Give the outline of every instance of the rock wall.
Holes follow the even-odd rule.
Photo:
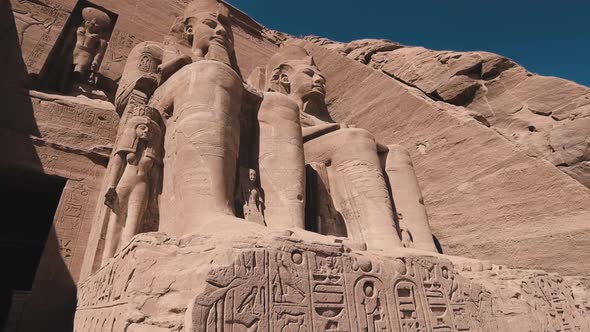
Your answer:
[[[418,89],[346,56],[326,40],[315,41],[293,40],[309,49],[326,79],[328,109],[335,120],[367,129],[383,144],[400,144],[409,149],[421,187],[433,232],[440,242],[445,254],[489,260],[514,267],[542,269],[567,275],[588,274],[588,252],[590,228],[590,190],[579,182],[566,175],[545,159],[532,156],[499,133],[472,116],[468,109],[433,99]]]
[[[543,76],[532,73],[506,57],[487,52],[462,52],[429,50],[421,47],[411,47],[384,40],[360,40],[342,44],[315,37],[308,37],[308,39],[331,49],[420,90],[429,97],[453,105],[466,107],[464,112],[496,131],[530,156],[545,159],[584,185],[590,188],[590,130],[590,88],[560,78]]]
[[[585,331],[590,324],[586,289],[574,295],[570,284],[557,275],[548,275],[539,271],[511,270],[485,262],[429,254],[405,249],[386,255],[375,252],[352,250],[345,245],[327,242],[319,243],[296,234],[273,234],[253,228],[240,234],[200,236],[178,240],[156,233],[138,235],[130,245],[112,261],[80,286],[75,324],[75,331],[217,331],[221,329],[236,331],[553,331]]]

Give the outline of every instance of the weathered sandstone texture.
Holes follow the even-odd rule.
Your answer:
[[[586,263],[590,258],[586,251],[575,250],[590,246],[590,189],[562,172],[543,157],[531,155],[527,149],[517,145],[493,128],[484,124],[479,116],[473,117],[471,109],[434,99],[418,89],[401,81],[346,56],[336,48],[334,42],[323,40],[317,45],[315,37],[310,41],[292,40],[309,50],[326,79],[326,100],[331,116],[339,122],[350,123],[370,131],[381,144],[401,144],[410,151],[417,177],[421,186],[433,234],[438,238],[445,254],[484,259],[514,267],[542,269],[567,275],[588,274]],[[583,135],[589,131],[577,131]]]
[[[585,286],[542,271],[508,269],[488,262],[434,254],[408,249],[386,254],[352,249],[345,244],[332,242],[335,238],[309,238],[310,234],[270,231],[257,227],[242,231],[190,236],[179,240],[160,233],[141,233],[110,262],[79,286],[75,331],[220,331],[547,331],[588,331],[590,327],[590,307]]]
[[[419,89],[431,98],[466,108],[465,113],[495,130],[508,140],[531,156],[545,159],[584,185],[590,187],[590,92],[590,88],[556,77],[546,77],[532,73],[506,57],[487,52],[462,52],[429,50],[421,47],[411,47],[385,40],[360,40],[342,44],[315,37],[307,37],[312,41],[380,71],[408,85]]]

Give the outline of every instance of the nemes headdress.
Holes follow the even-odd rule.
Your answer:
[[[267,65],[266,70],[266,89],[276,90],[272,88],[273,83],[272,82],[277,79],[277,75],[281,73],[289,63],[296,62],[301,62],[310,65],[315,65],[312,56],[302,47],[294,45],[285,45],[277,53],[272,56]]]
[[[184,18],[185,20],[196,15],[196,14],[210,12],[215,13],[219,16],[228,17],[229,13],[229,9],[225,5],[220,2],[216,0],[196,0],[189,3],[186,8],[184,12]]]

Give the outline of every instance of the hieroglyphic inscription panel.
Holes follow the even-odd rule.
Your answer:
[[[222,324],[225,330],[262,331],[389,331],[418,332],[435,331],[446,332],[480,331],[486,319],[492,315],[490,293],[455,274],[452,264],[440,259],[424,257],[391,259],[386,261],[376,260],[359,255],[343,255],[337,252],[305,250],[294,245],[284,250],[259,250],[243,253],[233,266],[212,272],[205,292],[196,299],[192,311],[188,313],[192,318],[191,331],[217,331]]]
[[[139,234],[133,242],[79,286],[75,331],[118,331],[127,324],[139,324],[134,328],[158,331],[167,329],[187,331],[316,332],[323,331],[340,332],[366,331],[421,332],[567,331],[584,332],[590,327],[585,308],[578,308],[570,286],[560,277],[523,270],[499,269],[487,270],[477,273],[458,272],[450,261],[444,258],[411,254],[393,257],[365,251],[351,251],[339,246],[279,238],[274,246],[262,242],[247,248],[223,247],[218,239],[194,238],[188,247],[162,233]],[[514,297],[508,290],[513,288],[521,295]],[[460,267],[466,262],[458,261]]]

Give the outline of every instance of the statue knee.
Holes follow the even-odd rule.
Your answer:
[[[400,145],[394,144],[392,145],[388,145],[388,154],[386,167],[387,169],[406,166],[413,167],[411,157],[409,151],[404,147]]]

